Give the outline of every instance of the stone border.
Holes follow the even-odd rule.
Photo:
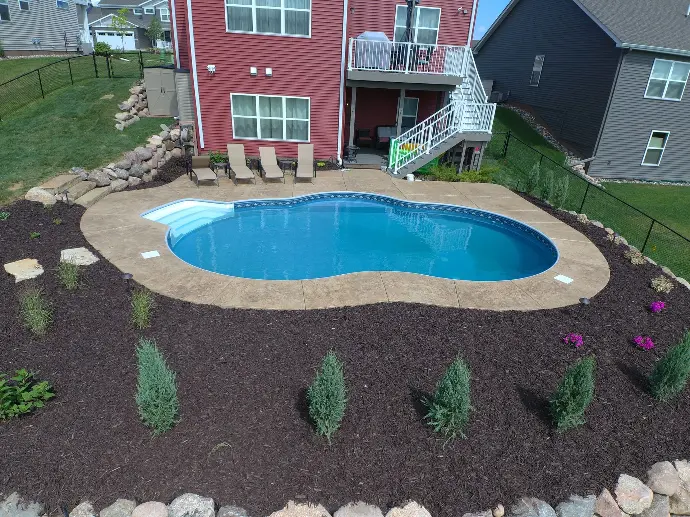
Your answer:
[[[118,106],[121,112],[115,114],[115,128],[121,132],[127,127],[139,121],[143,117],[148,117],[150,114],[148,106],[148,102],[145,82],[141,80],[136,82],[134,86],[129,90],[131,95],[126,101],[121,102]]]

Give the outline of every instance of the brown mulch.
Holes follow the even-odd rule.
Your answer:
[[[587,306],[523,313],[458,310],[417,305],[391,304],[305,312],[226,310],[158,297],[152,327],[142,334],[156,340],[178,377],[182,421],[171,431],[156,439],[139,421],[135,403],[136,371],[134,348],[140,334],[129,325],[130,286],[122,280],[120,271],[104,260],[84,270],[83,288],[71,293],[59,287],[54,271],[62,248],[88,245],[78,229],[83,209],[58,205],[51,210],[24,201],[10,205],[11,218],[0,223],[0,259],[3,263],[27,257],[37,258],[47,271],[37,281],[53,304],[56,320],[45,338],[32,337],[18,318],[17,286],[7,274],[0,278],[0,372],[28,367],[53,384],[57,395],[42,411],[0,425],[0,492],[15,491],[57,507],[91,500],[99,510],[119,497],[168,501],[187,490],[212,497],[220,504],[238,504],[257,517],[282,507],[290,498],[324,504],[331,511],[352,500],[364,500],[384,508],[412,498],[426,506],[434,516],[447,517],[511,502],[528,493],[554,504],[572,494],[596,493],[604,486],[611,488],[620,472],[642,477],[653,462],[689,456],[690,389],[669,405],[658,404],[646,392],[645,379],[657,358],[681,337],[690,320],[690,291],[678,286],[670,295],[657,295],[647,285],[661,270],[650,265],[632,267],[622,256],[622,249],[605,240],[605,232],[558,213],[600,246],[612,269],[611,283]],[[472,367],[472,416],[466,438],[447,443],[424,424],[421,398],[432,390],[443,371],[459,352]],[[304,394],[322,357],[331,348],[344,360],[350,399],[344,420],[330,447],[314,433],[305,413]],[[588,352],[597,355],[597,391],[583,427],[564,434],[555,433],[547,419],[546,402],[568,365]],[[658,347],[648,353],[630,344],[635,334],[651,335]],[[586,345],[578,351],[560,341],[567,332],[582,332]],[[655,316],[646,307],[657,298],[667,301],[667,310]],[[28,238],[31,231],[41,232],[39,239]]]

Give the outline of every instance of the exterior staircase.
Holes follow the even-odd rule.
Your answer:
[[[413,172],[465,140],[476,141],[490,141],[496,105],[488,102],[471,52],[468,52],[468,57],[463,60],[462,71],[463,82],[451,93],[449,103],[440,110],[396,138],[392,140],[389,156],[389,173],[396,175],[405,175]]]

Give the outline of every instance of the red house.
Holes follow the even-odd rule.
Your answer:
[[[409,173],[447,150],[459,148],[467,164],[472,161],[465,149],[481,149],[490,138],[495,105],[488,104],[469,49],[478,0],[422,0],[414,10],[411,43],[406,39],[407,3],[403,0],[170,0],[176,67],[189,70],[199,153],[224,149],[227,143],[244,143],[246,155],[258,155],[258,146],[275,146],[278,156],[295,157],[299,142],[313,142],[315,158],[341,160],[352,146],[360,147],[360,158],[375,159],[371,165],[382,164],[380,156],[391,154],[390,167],[394,173]],[[474,155],[475,166],[482,155]]]

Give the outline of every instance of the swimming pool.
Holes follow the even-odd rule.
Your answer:
[[[222,274],[253,279],[274,280],[299,280],[320,278],[365,271],[398,271],[461,280],[494,281],[529,277],[550,269],[558,259],[558,251],[554,244],[539,231],[505,216],[460,206],[404,201],[380,195],[348,192],[332,192],[282,199],[252,200],[229,203],[194,200],[182,200],[148,211],[143,217],[168,225],[168,245],[176,256],[194,266]]]

